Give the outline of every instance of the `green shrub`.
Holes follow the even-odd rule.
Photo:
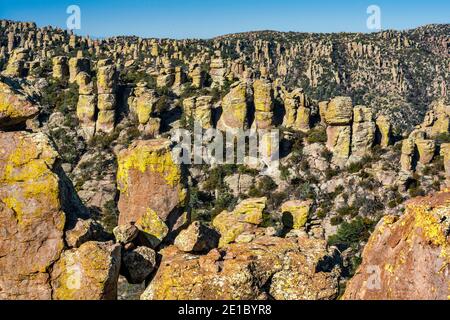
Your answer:
[[[329,237],[328,240],[329,245],[334,245],[346,248],[350,247],[357,248],[360,242],[365,241],[369,238],[370,234],[374,227],[376,223],[368,218],[357,217],[350,222],[344,222],[340,225],[336,234]]]
[[[307,139],[308,143],[312,144],[313,143],[325,143],[327,140],[327,136],[325,127],[321,126],[319,126],[315,128],[310,130],[308,133]]]

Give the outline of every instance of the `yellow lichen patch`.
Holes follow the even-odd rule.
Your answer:
[[[23,210],[22,203],[15,198],[13,197],[8,197],[3,199],[2,198],[2,202],[6,204],[7,207],[11,209],[15,213],[18,224],[20,225],[22,224],[23,216]]]
[[[445,231],[442,225],[435,214],[439,211],[437,210],[444,209],[448,216],[449,211],[449,207],[443,207],[435,208],[432,212],[429,206],[423,205],[409,205],[408,208],[410,210],[414,210],[415,216],[415,224],[416,228],[420,228],[427,240],[429,240],[433,245],[441,247],[441,257],[446,260],[445,264],[448,264],[450,259],[450,247],[448,243]]]
[[[181,169],[173,160],[172,155],[168,146],[169,142],[168,140],[153,140],[151,144],[141,143],[134,146],[123,155],[119,156],[118,163],[118,171],[117,175],[118,187],[121,192],[126,192],[128,185],[128,181],[129,171],[133,169],[138,170],[143,173],[148,170],[162,175],[165,181],[169,186],[174,187],[181,183]]]
[[[238,215],[243,215],[242,221],[253,224],[257,225],[261,223],[263,216],[263,212],[266,206],[267,198],[263,197],[261,198],[253,198],[244,200],[233,210],[233,214]]]
[[[156,246],[165,238],[169,231],[169,229],[165,223],[158,215],[153,209],[147,208],[145,213],[137,220],[136,225],[139,229],[143,231],[153,246]]]

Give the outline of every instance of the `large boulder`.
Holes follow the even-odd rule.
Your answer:
[[[59,258],[64,247],[63,233],[66,219],[61,202],[60,180],[56,172],[55,165],[57,154],[50,146],[48,139],[42,134],[32,134],[20,132],[6,132],[0,134],[0,286],[0,299],[50,299],[52,291],[49,278],[49,269]]]
[[[327,249],[325,241],[313,239],[282,238],[265,236],[260,236],[248,243],[237,243],[231,244],[222,250],[215,249],[203,256],[194,255],[179,251],[176,247],[172,246],[161,251],[162,260],[158,271],[141,297],[141,299],[147,300],[252,300],[270,297],[277,299],[331,299],[336,298],[338,291],[339,268],[332,263],[327,264],[323,262],[333,260],[332,255]]]
[[[447,300],[449,292],[449,283],[450,243],[448,235],[450,224],[450,192],[443,192],[434,195],[412,199],[406,205],[406,211],[400,218],[393,216],[385,216],[376,227],[363,251],[362,262],[355,275],[348,284],[343,299],[366,299],[370,300],[379,299],[415,299],[434,300],[438,299]]]
[[[120,245],[104,242],[96,242],[92,241],[82,244],[79,248],[64,251],[61,257],[54,266],[51,274],[53,291],[52,296],[54,300],[115,300],[117,297],[117,285],[121,261],[121,250]]]
[[[152,273],[156,265],[156,253],[152,248],[141,246],[133,250],[123,252],[122,263],[122,272],[125,276],[130,284],[139,284],[145,281],[148,276]]]
[[[118,156],[118,167],[117,180],[120,196],[118,207],[120,212],[119,225],[134,224],[145,234],[152,247],[156,246],[172,231],[180,227],[185,221],[184,209],[186,193],[182,179],[181,165],[175,163],[172,157],[169,140],[163,139],[154,139],[152,140],[140,140],[135,142],[127,149],[122,150]]]

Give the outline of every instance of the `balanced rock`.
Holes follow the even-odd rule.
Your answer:
[[[125,245],[126,244],[130,243],[137,237],[139,233],[139,229],[133,224],[125,224],[117,226],[113,229],[113,233],[117,242]]]
[[[176,238],[174,243],[177,248],[182,251],[187,252],[206,252],[218,246],[220,236],[215,230],[210,228],[204,224],[198,221],[194,221],[187,229],[181,231],[180,233]]]
[[[311,200],[304,201],[296,200],[291,200],[283,203],[281,209],[283,217],[283,224],[287,227],[294,229],[299,229],[305,226],[310,214],[312,204]]]
[[[219,247],[222,247],[234,241],[241,234],[247,231],[255,230],[258,225],[262,223],[263,219],[263,212],[266,206],[267,198],[252,198],[244,200],[236,206],[236,207],[232,212],[224,211],[215,217],[213,221],[213,226],[219,231],[220,235]]]

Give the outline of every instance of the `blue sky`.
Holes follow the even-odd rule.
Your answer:
[[[430,23],[450,23],[450,0],[444,0],[399,0],[343,1],[321,0],[271,0],[227,0],[123,0],[119,1],[111,0],[0,0],[0,18],[24,21],[35,21],[39,26],[50,25],[66,28],[67,13],[66,8],[70,5],[78,5],[81,10],[81,30],[76,31],[77,34],[98,37],[121,35],[136,35],[144,37],[207,38],[229,33],[258,30],[267,30],[313,32],[369,32],[366,26],[367,15],[366,10],[369,5],[375,4],[381,8],[382,29],[407,29]]]

